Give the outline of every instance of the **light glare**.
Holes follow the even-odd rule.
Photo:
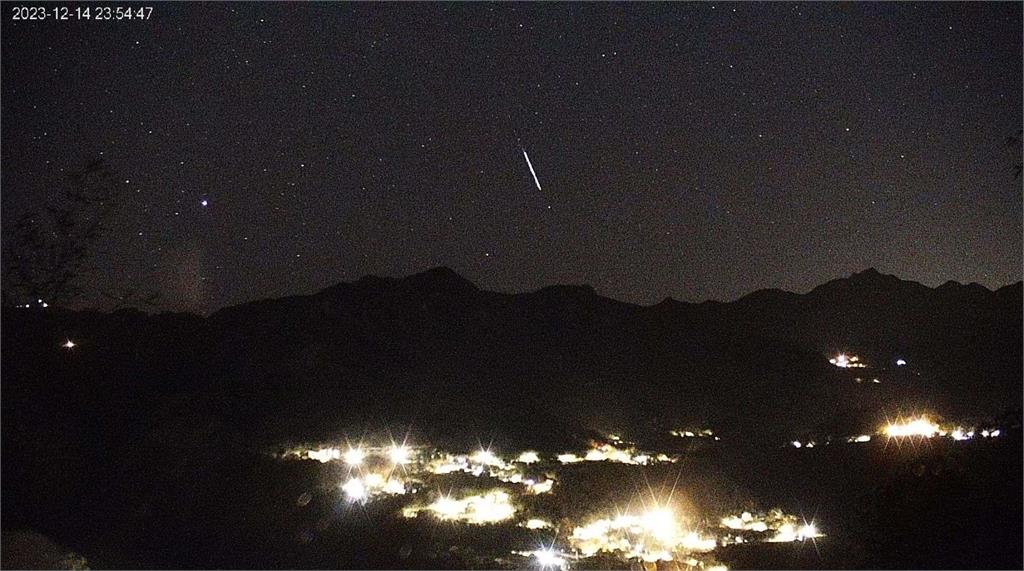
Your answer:
[[[365,458],[365,452],[360,448],[351,448],[343,454],[345,463],[351,466],[358,466],[362,464]]]

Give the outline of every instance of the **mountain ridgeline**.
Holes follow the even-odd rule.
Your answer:
[[[888,414],[923,410],[949,417],[993,417],[1020,404],[1022,396],[1022,283],[991,291],[976,284],[947,283],[935,289],[870,270],[824,284],[805,294],[763,289],[733,302],[684,303],[669,299],[647,308],[600,297],[589,286],[554,286],[521,295],[483,291],[448,268],[438,268],[401,279],[367,277],[310,295],[252,302],[224,309],[204,318],[187,314],[100,313],[3,309],[4,435],[23,435],[40,418],[58,419],[44,429],[176,443],[266,443],[359,434],[366,430],[403,427],[435,441],[476,439],[556,448],[598,432],[623,432],[640,439],[676,427],[710,427],[729,439],[778,441],[798,432],[845,434],[868,430]],[[859,356],[867,369],[840,369],[827,360],[840,352]],[[79,345],[67,351],[59,346],[67,337]]]

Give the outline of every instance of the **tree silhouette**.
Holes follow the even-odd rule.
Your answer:
[[[118,306],[130,303],[150,304],[156,301],[154,295],[142,296],[132,289],[116,292],[107,291],[95,285],[85,286],[89,276],[97,270],[91,264],[100,239],[111,229],[111,220],[116,202],[116,185],[113,173],[103,160],[99,158],[70,174],[66,184],[50,204],[42,210],[27,212],[14,222],[4,246],[3,259],[3,304],[64,305],[80,300],[84,293],[94,293],[115,301]]]

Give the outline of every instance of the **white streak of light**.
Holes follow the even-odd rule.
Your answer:
[[[529,157],[525,149],[522,149],[525,158],[538,190],[542,191],[541,185],[533,167]]]

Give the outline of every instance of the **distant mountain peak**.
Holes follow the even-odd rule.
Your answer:
[[[969,292],[979,294],[983,294],[992,293],[993,290],[991,290],[983,285],[976,282],[971,282],[966,284],[953,280],[948,280],[936,288],[937,291],[946,292]]]
[[[883,281],[888,282],[901,280],[895,276],[890,274],[883,274],[873,267],[869,267],[869,268],[853,274],[849,278],[851,281],[865,283],[875,283]]]
[[[853,290],[864,291],[874,290],[881,291],[912,290],[928,289],[917,282],[902,280],[894,275],[881,273],[876,269],[871,267],[851,275],[847,278],[840,278],[832,280],[816,287],[810,292],[814,294],[825,294],[843,292],[848,292]]]
[[[472,282],[465,278],[449,267],[445,266],[439,266],[416,274],[411,275],[401,280],[404,283],[436,290],[478,290],[477,286]]]

